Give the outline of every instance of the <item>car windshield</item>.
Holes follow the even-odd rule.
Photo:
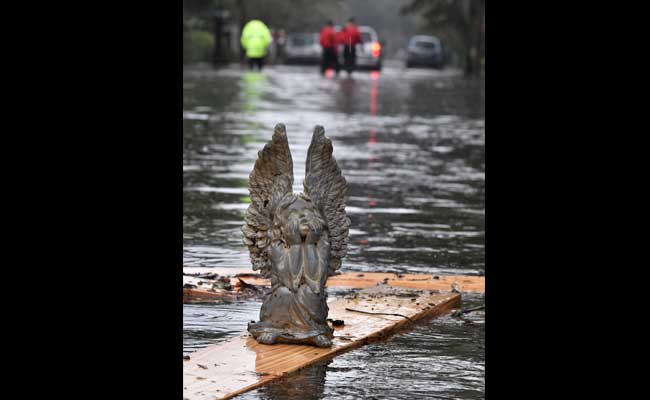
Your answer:
[[[316,42],[315,41],[314,35],[297,35],[299,36],[294,36],[290,37],[289,41],[292,46],[307,46],[312,45]]]
[[[372,41],[372,38],[370,33],[366,32],[361,32],[360,34],[362,42],[364,43],[368,43]]]
[[[419,41],[415,43],[415,47],[416,47],[423,49],[434,49],[436,48],[436,44],[434,42],[426,41]]]

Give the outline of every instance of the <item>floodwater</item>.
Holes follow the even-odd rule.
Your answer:
[[[315,67],[269,66],[261,74],[233,66],[215,71],[198,69],[185,70],[183,88],[183,168],[184,172],[183,267],[250,267],[249,254],[242,243],[240,229],[248,203],[247,179],[259,151],[271,137],[276,123],[285,123],[294,164],[294,191],[301,191],[306,155],[314,125],[323,125],[334,146],[334,155],[349,185],[346,210],[351,221],[348,255],[344,260],[342,271],[483,275],[485,270],[485,205],[484,81],[464,79],[451,71],[408,69],[388,63],[381,72],[356,72],[350,80],[343,72],[340,77],[321,77]],[[475,399],[484,398],[484,313],[474,312],[463,321],[447,316],[424,323],[387,341],[366,346],[309,367],[279,384],[272,384],[236,397],[240,399],[354,399],[361,398],[394,399],[436,398],[445,399]],[[258,319],[260,301],[234,301],[213,305],[184,305],[184,353],[244,333],[248,321]],[[463,295],[463,305],[469,307],[484,304],[482,295]]]

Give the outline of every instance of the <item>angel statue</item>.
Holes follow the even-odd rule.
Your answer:
[[[341,266],[341,259],[346,255],[350,220],[346,217],[344,199],[346,192],[346,182],[332,154],[332,143],[325,135],[323,126],[315,126],[307,156],[304,186],[304,193],[293,193],[293,164],[284,124],[277,124],[272,138],[258,154],[258,158],[248,180],[251,203],[247,210],[243,231],[244,243],[248,246],[254,270],[260,270],[264,278],[270,278],[272,291],[265,299],[261,308],[259,323],[249,323],[248,330],[257,341],[264,344],[285,343],[307,344],[322,347],[332,346],[333,331],[327,323],[328,308],[325,284],[328,277],[334,275]]]

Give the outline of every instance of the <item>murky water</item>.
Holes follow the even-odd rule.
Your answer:
[[[259,150],[271,136],[276,122],[285,123],[294,162],[294,191],[301,191],[306,154],[314,124],[323,125],[334,146],[334,154],[349,184],[346,210],[352,222],[348,255],[344,260],[343,270],[477,275],[484,273],[484,82],[465,80],[450,73],[387,67],[380,73],[358,72],[353,79],[319,77],[315,68],[274,66],[259,74],[233,67],[215,71],[186,71],[184,78],[184,266],[250,267],[249,256],[241,241],[240,229],[248,200],[247,180]],[[239,396],[246,399],[333,398],[482,398],[484,383],[483,316],[477,312],[474,324],[444,316],[384,343],[367,346],[309,368],[279,385],[273,385]],[[260,302],[245,301],[215,305],[185,305],[184,310],[184,348],[185,352],[245,331],[246,323],[258,317]],[[464,296],[464,305],[481,304],[482,296]]]

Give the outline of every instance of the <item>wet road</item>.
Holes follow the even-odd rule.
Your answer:
[[[484,83],[479,80],[466,80],[451,73],[428,70],[404,70],[401,66],[387,67],[381,72],[357,72],[352,79],[318,76],[316,68],[280,66],[268,67],[262,74],[249,72],[235,66],[216,71],[188,70],[184,76],[184,181],[183,254],[185,267],[250,267],[249,257],[239,231],[248,202],[247,180],[258,153],[278,122],[285,123],[294,162],[294,191],[301,191],[307,150],[314,124],[322,124],[333,143],[334,154],[348,183],[347,213],[352,222],[348,255],[344,260],[343,270],[477,275],[484,273]],[[483,398],[484,376],[483,313],[476,313],[471,324],[445,316],[384,343],[367,346],[314,366],[280,385],[272,385],[243,395],[237,398],[260,399],[316,398]],[[260,302],[237,302],[214,305],[185,305],[184,310],[184,348],[185,352],[245,331],[246,322],[258,318]],[[482,304],[482,296],[468,296],[463,299],[466,306]]]

